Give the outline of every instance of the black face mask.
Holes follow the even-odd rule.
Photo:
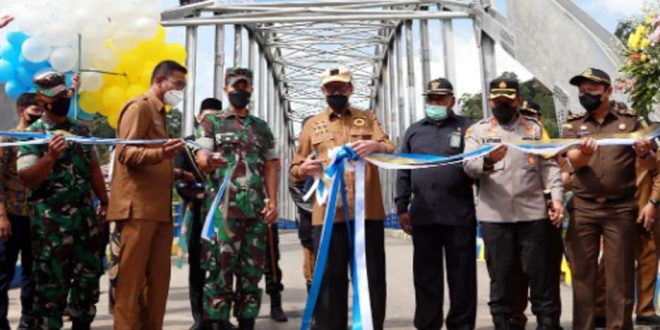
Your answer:
[[[345,109],[348,102],[348,96],[342,95],[331,95],[326,97],[326,100],[329,106],[329,107],[333,109],[333,111],[340,113]]]
[[[493,114],[500,124],[504,124],[504,125],[508,124],[515,115],[517,111],[516,108],[506,103],[502,103],[493,108]]]
[[[239,109],[244,109],[249,105],[250,101],[251,93],[245,90],[237,90],[230,92],[228,95],[228,99],[231,105],[236,108]]]
[[[599,108],[602,103],[602,94],[590,94],[586,93],[579,97],[580,104],[589,112],[592,112]]]
[[[68,113],[71,103],[71,98],[61,97],[51,104],[50,111],[54,114],[60,116],[66,116]]]
[[[32,124],[41,118],[41,115],[38,115],[28,114],[29,119],[28,120],[28,124],[30,125]]]

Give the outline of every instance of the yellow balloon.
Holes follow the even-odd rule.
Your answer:
[[[111,86],[104,90],[102,97],[102,102],[103,106],[110,109],[110,112],[119,111],[116,106],[120,103],[125,101],[126,97],[125,90],[118,86]]]
[[[185,65],[186,55],[186,51],[184,47],[182,45],[174,43],[170,43],[166,44],[166,52],[168,59],[178,62],[180,64]]]
[[[90,114],[98,112],[100,107],[101,94],[97,92],[81,92],[79,102],[81,109]]]
[[[143,85],[137,84],[132,84],[134,85],[130,85],[126,91],[126,96],[128,99],[132,99],[132,98],[137,96],[143,94],[148,88]]]
[[[142,58],[140,57],[139,53],[132,51],[127,52],[123,53],[119,55],[120,66],[119,71],[126,73],[130,82],[135,82],[139,81],[142,67],[144,63]]]
[[[117,128],[118,121],[119,115],[119,111],[117,111],[117,112],[109,114],[107,118],[108,125],[115,129]]]

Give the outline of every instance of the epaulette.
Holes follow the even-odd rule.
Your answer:
[[[636,117],[637,115],[635,110],[629,109],[623,109],[619,110],[615,110],[616,113],[625,116]]]
[[[581,112],[583,113],[569,113],[566,119],[566,121],[571,121],[584,118],[584,117],[586,114],[586,112]]]

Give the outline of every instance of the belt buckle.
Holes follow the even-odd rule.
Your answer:
[[[602,197],[599,197],[595,198],[595,200],[596,202],[601,204],[606,202],[607,200],[606,198]]]

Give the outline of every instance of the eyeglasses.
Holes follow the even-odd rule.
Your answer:
[[[183,80],[178,80],[178,81],[168,78],[167,80],[174,84],[175,88],[178,90],[182,90],[186,88],[186,82]]]

